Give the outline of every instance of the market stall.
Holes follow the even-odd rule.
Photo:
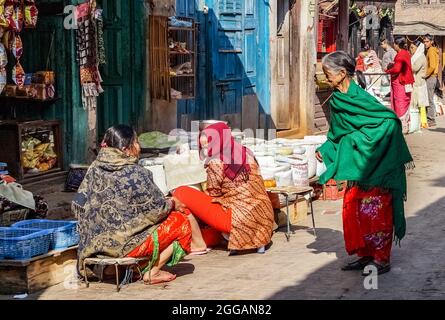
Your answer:
[[[7,163],[11,175],[21,181],[31,177],[40,176],[62,170],[63,164],[63,153],[61,133],[61,121],[55,119],[50,121],[42,120],[46,110],[54,105],[59,99],[56,92],[56,75],[54,71],[50,70],[52,49],[55,45],[54,33],[50,39],[47,57],[45,65],[33,65],[34,70],[24,70],[24,61],[31,56],[31,52],[25,52],[26,40],[25,35],[34,32],[37,25],[39,12],[37,2],[33,0],[0,0],[0,142],[4,151],[0,155],[0,161]]]

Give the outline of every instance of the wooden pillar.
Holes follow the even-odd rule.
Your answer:
[[[347,51],[348,49],[348,45],[349,23],[349,14],[350,0],[339,0],[338,26],[337,49],[338,50],[342,50]]]
[[[293,2],[291,9],[291,42],[290,46],[291,54],[290,76],[292,89],[290,90],[291,126],[291,130],[278,133],[277,136],[296,137],[300,137],[312,133],[313,127],[315,100],[315,73],[317,57],[316,55],[317,25],[318,0],[297,0]]]
[[[88,129],[87,134],[87,144],[88,148],[87,153],[87,163],[90,164],[95,160],[96,156],[94,150],[97,150],[98,145],[97,144],[97,97],[87,98],[91,100],[91,104],[87,106]]]

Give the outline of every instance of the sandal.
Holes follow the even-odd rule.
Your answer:
[[[372,262],[373,258],[371,257],[363,257],[353,262],[349,263],[341,268],[342,271],[360,270],[364,270],[362,269],[371,262]]]
[[[197,256],[204,255],[210,252],[211,250],[210,248],[206,248],[205,250],[196,251],[192,251],[187,255],[192,256]]]
[[[372,261],[366,266],[372,266],[376,268],[377,270],[377,274],[380,275],[381,275],[390,271],[391,270],[391,266],[389,263],[384,265]],[[372,273],[370,272],[364,272],[363,271],[362,276],[368,276]]]

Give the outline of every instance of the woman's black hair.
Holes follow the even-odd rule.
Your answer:
[[[338,72],[344,69],[349,77],[353,77],[356,72],[357,74],[357,79],[359,84],[362,88],[366,88],[366,81],[364,76],[361,71],[356,71],[356,60],[352,56],[347,53],[343,51],[336,51],[325,56],[322,61],[322,65],[326,66],[330,70],[334,72]]]
[[[402,49],[407,49],[407,43],[405,37],[401,36],[399,36],[394,39],[394,43],[400,47]]]
[[[430,41],[434,42],[434,37],[431,35],[429,34],[427,34],[423,37],[429,40]]]
[[[137,136],[136,132],[130,127],[126,125],[118,125],[108,128],[104,136],[103,142],[109,147],[114,148],[121,150],[128,149],[134,142]]]

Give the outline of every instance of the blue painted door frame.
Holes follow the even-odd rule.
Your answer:
[[[244,101],[243,97],[249,95],[256,96],[258,103],[258,112],[270,115],[270,101],[269,24],[269,0],[206,0],[205,3],[209,10],[207,15],[199,10],[198,0],[176,0],[176,15],[194,17],[199,22],[197,96],[195,100],[178,102],[178,122],[180,122],[181,114],[192,114],[196,119],[219,118],[225,114],[241,114]]]

